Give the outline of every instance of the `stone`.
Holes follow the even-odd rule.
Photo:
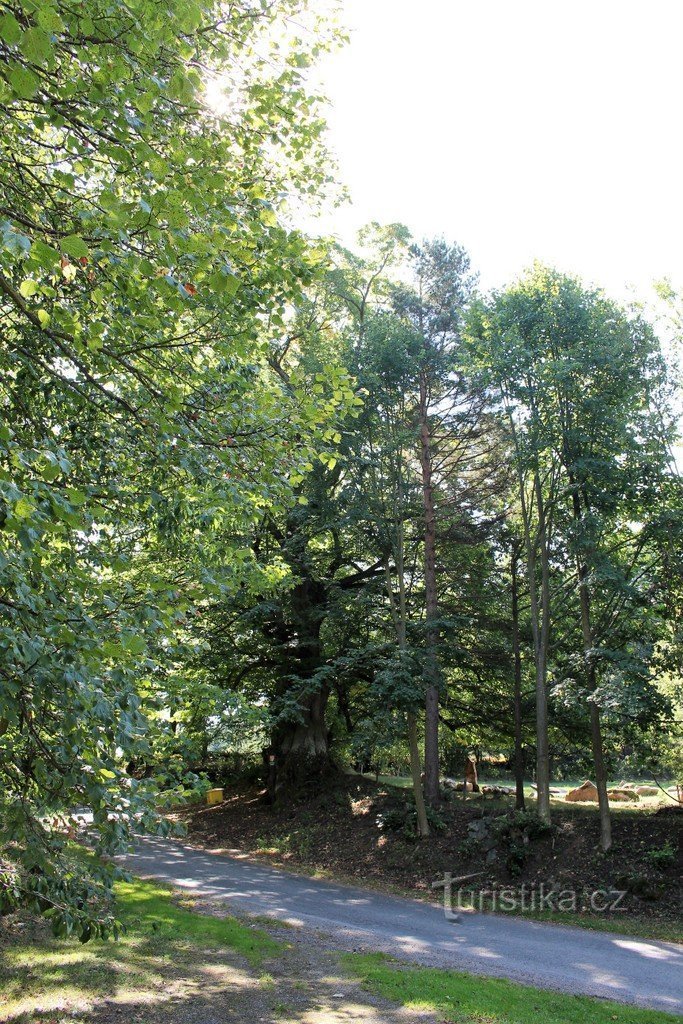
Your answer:
[[[635,790],[628,789],[612,788],[607,791],[607,794],[610,801],[617,802],[637,802],[640,798]]]
[[[591,781],[587,780],[578,787],[568,792],[565,797],[565,800],[571,802],[598,802],[598,793],[595,785]]]
[[[484,796],[490,797],[513,796],[515,795],[515,791],[508,787],[493,785],[485,785],[481,787],[481,791]]]
[[[649,797],[658,795],[660,791],[657,787],[653,786],[643,785],[637,787],[635,791],[639,796]]]

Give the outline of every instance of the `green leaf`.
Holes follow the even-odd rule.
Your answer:
[[[64,31],[64,25],[60,16],[56,10],[52,7],[44,6],[37,11],[36,19],[40,27],[50,34],[55,34]]]
[[[239,279],[229,271],[219,270],[210,275],[209,280],[209,284],[213,291],[231,296],[235,294],[240,285]]]
[[[24,520],[30,518],[35,509],[35,508],[31,501],[25,497],[21,497],[15,504],[13,512],[15,519]]]
[[[29,28],[23,33],[20,45],[21,50],[28,60],[37,65],[41,66],[49,61],[53,53],[53,47],[49,35],[41,29],[37,28]]]
[[[60,246],[63,252],[75,259],[89,258],[89,251],[88,247],[81,237],[76,235],[71,235],[61,239]]]
[[[21,39],[22,33],[21,27],[19,23],[11,13],[8,12],[0,17],[0,38],[9,45],[15,45]]]
[[[79,506],[85,503],[87,496],[84,492],[72,487],[67,487],[66,492],[70,503],[75,506]]]
[[[10,72],[8,77],[10,85],[15,95],[22,99],[30,99],[35,95],[39,88],[40,83],[38,79],[29,69],[21,67],[15,67]]]
[[[38,285],[36,281],[31,279],[26,279],[21,283],[19,291],[24,298],[28,298],[34,295],[38,290]]]

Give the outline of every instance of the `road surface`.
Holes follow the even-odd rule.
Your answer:
[[[167,839],[139,838],[134,852],[118,859],[135,874],[161,880],[183,890],[224,901],[245,913],[271,916],[328,935],[341,946],[360,946],[423,964],[507,978],[545,988],[608,998],[683,1015],[683,945],[546,924],[503,915],[467,913],[457,922],[447,921],[441,909],[415,901],[291,874],[250,860],[207,853]]]

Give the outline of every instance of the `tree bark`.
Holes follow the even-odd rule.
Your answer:
[[[522,675],[519,630],[519,602],[518,579],[518,565],[519,549],[517,543],[513,541],[511,556],[512,633],[514,668],[514,768],[515,774],[516,808],[521,810],[525,809],[524,780],[524,752],[522,742],[522,705],[521,682]]]
[[[547,677],[550,631],[550,588],[547,522],[539,476],[537,471],[534,477],[534,488],[536,493],[541,564],[541,617],[538,630],[538,646],[536,692],[537,719],[537,808],[539,816],[545,821],[549,822],[551,817],[550,798],[549,723],[547,683]]]
[[[328,687],[323,687],[315,693],[299,702],[301,720],[282,723],[277,729],[273,739],[278,758],[278,790],[291,787],[297,788],[324,776],[330,768],[328,733],[325,718],[325,714],[329,693]]]
[[[589,710],[591,739],[598,797],[600,824],[600,846],[604,853],[612,846],[611,830],[611,818],[607,788],[607,774],[605,766],[599,706],[591,699]],[[586,563],[577,555],[577,569],[581,615],[581,621],[588,688],[591,694],[595,693],[597,682],[593,653],[594,642],[591,615],[590,598],[587,579],[588,573]],[[572,494],[572,503],[575,521],[578,526],[582,519],[580,497],[575,488]]]
[[[399,600],[397,609],[394,598],[389,565],[385,564],[385,574],[388,594],[398,642],[399,650],[403,653],[406,649],[407,632],[406,627],[407,614],[403,549],[403,522],[397,528],[397,546],[396,559],[399,587]],[[422,783],[418,739],[417,720],[414,712],[408,712],[407,717],[409,751],[413,792],[416,806],[418,835],[422,837],[429,836],[429,827]],[[399,482],[399,498],[402,509],[402,489]]]
[[[424,567],[426,623],[425,678],[426,683],[425,700],[425,798],[431,806],[437,805],[440,799],[439,774],[439,704],[440,674],[437,655],[438,633],[436,626],[439,614],[436,575],[436,529],[433,487],[433,475],[428,414],[427,381],[424,374],[420,374],[419,422],[424,524]]]
[[[547,511],[538,467],[533,471],[531,500],[536,507],[536,523],[534,529],[533,516],[526,494],[526,484],[521,466],[518,461],[517,471],[520,503],[526,555],[526,568],[529,593],[531,625],[534,649],[536,712],[536,762],[537,812],[544,821],[550,822],[550,772],[548,731],[549,725],[547,683],[550,631],[550,593],[548,527]],[[512,413],[508,412],[511,434],[517,455],[519,455],[519,442]],[[540,556],[541,579],[540,598],[537,577],[537,563]]]

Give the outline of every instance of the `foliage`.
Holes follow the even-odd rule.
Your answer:
[[[406,840],[413,841],[419,837],[418,828],[417,810],[413,801],[408,801],[390,806],[377,817],[377,825],[380,830],[396,833]],[[427,806],[426,811],[428,823],[431,830],[439,832],[445,830],[446,826],[444,819],[435,809]]]
[[[83,805],[92,809],[99,850],[114,851],[126,843],[130,827],[156,828],[155,785],[138,768],[153,760],[152,745],[193,702],[193,676],[186,671],[197,646],[188,628],[210,594],[273,589],[283,580],[279,563],[255,565],[243,536],[264,510],[284,508],[349,388],[345,375],[330,367],[319,393],[309,394],[295,374],[284,384],[268,361],[275,342],[316,269],[321,254],[280,222],[281,198],[319,192],[327,181],[318,104],[305,85],[305,68],[332,40],[319,23],[303,39],[284,30],[306,5],[286,0],[263,6],[243,0],[227,8],[211,3],[129,4],[32,2],[1,5],[0,304],[3,321],[0,447],[0,643],[4,652],[0,701],[0,812],[8,859],[19,860],[20,894],[37,892],[66,927],[76,905],[84,936],[90,911],[96,929],[100,890],[80,892],[52,818],[54,812]],[[205,85],[213,75],[224,84],[224,111],[215,114],[206,104]]]

